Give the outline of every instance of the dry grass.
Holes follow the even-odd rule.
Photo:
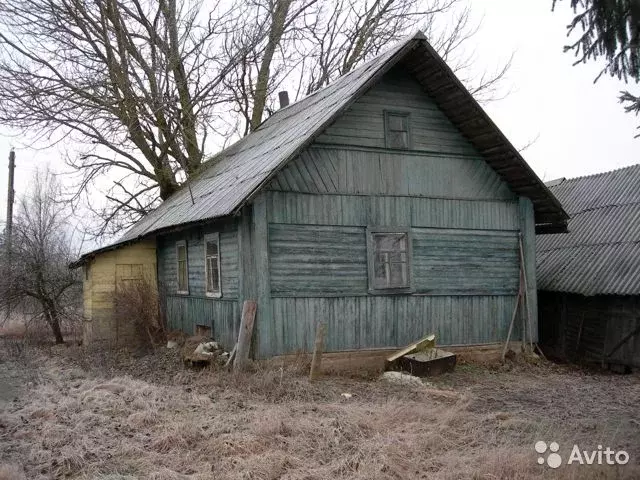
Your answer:
[[[123,358],[112,365],[108,376],[98,368],[83,371],[72,357],[39,357],[33,364],[42,374],[20,401],[6,404],[0,415],[0,480],[19,478],[24,467],[27,478],[124,479],[285,479],[294,480],[337,479],[450,479],[639,478],[640,380],[637,376],[610,376],[543,366],[519,366],[509,372],[467,365],[423,388],[403,388],[372,380],[331,376],[314,383],[307,382],[305,366],[254,366],[254,371],[241,375],[216,370],[182,371],[176,352],[163,350],[148,358]],[[605,468],[564,466],[556,471],[537,465],[533,444],[538,440],[556,440],[564,447],[576,441],[592,449],[600,442],[629,451],[633,465]],[[341,395],[345,391],[354,395],[348,400]],[[88,358],[82,365],[97,365]]]

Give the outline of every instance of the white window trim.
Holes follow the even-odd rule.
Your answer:
[[[219,233],[212,233],[204,235],[204,261],[205,267],[204,271],[205,275],[204,282],[205,292],[205,296],[213,298],[222,298],[222,288],[221,265],[220,237]],[[217,244],[218,256],[218,260],[217,264],[219,287],[219,292],[211,292],[207,291],[208,285],[208,277],[207,246],[207,242],[213,240]]]
[[[409,227],[368,226],[367,229],[367,245],[368,277],[368,292],[371,294],[405,294],[413,292],[412,252],[413,248],[411,230]],[[383,288],[374,288],[375,283],[374,279],[375,275],[375,248],[372,235],[381,233],[396,234],[407,234],[407,286]]]
[[[187,244],[185,240],[181,240],[176,242],[175,246],[176,250],[176,282],[177,280],[176,289],[176,294],[189,295],[189,258]],[[185,263],[186,273],[185,277],[186,281],[186,290],[180,290],[180,273],[179,256],[178,251],[180,247],[185,247]]]

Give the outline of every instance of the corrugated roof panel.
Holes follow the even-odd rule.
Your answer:
[[[538,235],[537,240],[537,262],[538,288],[542,290],[558,291],[588,295],[608,294],[623,295],[640,295],[640,164],[629,167],[596,175],[554,182],[550,188],[571,216],[568,227],[569,233],[552,235]]]

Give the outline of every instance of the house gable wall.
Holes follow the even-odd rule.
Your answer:
[[[268,315],[258,316],[259,350],[261,357],[312,348],[316,321],[328,322],[326,351],[401,346],[433,331],[441,344],[473,344],[497,342],[505,339],[518,291],[519,265],[519,232],[527,230],[529,242],[533,234],[533,208],[527,199],[518,199],[412,79],[399,68],[392,70],[317,139],[315,143],[278,173],[261,196],[266,205],[269,302]],[[372,294],[369,290],[367,243],[367,226],[408,228],[412,237],[412,293],[395,295]],[[393,150],[385,147],[384,115],[387,110],[410,112],[411,144],[410,150]],[[519,335],[521,322],[517,322],[515,338]]]

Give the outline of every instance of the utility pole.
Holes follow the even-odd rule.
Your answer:
[[[9,172],[8,181],[7,204],[6,226],[5,235],[5,242],[9,252],[11,248],[12,227],[13,219],[14,189],[15,152],[12,147],[9,154]]]

